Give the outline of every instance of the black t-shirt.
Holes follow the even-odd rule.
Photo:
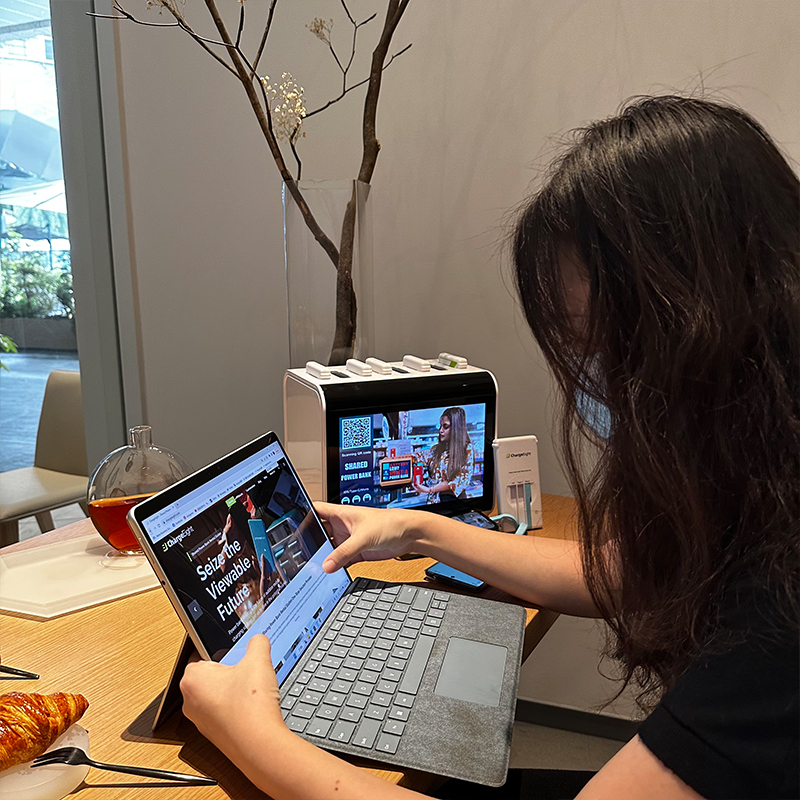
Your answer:
[[[706,656],[691,666],[640,727],[639,736],[646,746],[664,765],[705,798],[800,798],[800,759],[798,687],[800,680],[800,649],[798,645],[798,631],[774,622],[775,615],[764,613],[765,603],[750,592],[737,602],[731,603],[724,616],[725,627],[736,642],[727,651]]]

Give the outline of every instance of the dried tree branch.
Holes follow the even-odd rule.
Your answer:
[[[357,83],[352,85],[335,98],[329,101],[324,105],[305,114],[304,119],[305,120],[325,110],[332,105],[339,101],[347,94],[357,88],[369,82],[370,78],[368,77]],[[412,43],[409,43],[406,47],[391,56],[389,60],[382,69],[386,69],[391,64],[393,60],[401,55],[411,48]]]
[[[277,0],[271,0],[267,19],[260,43],[253,62],[253,74],[255,75],[262,55],[266,45],[267,38],[271,29],[275,8],[277,4]]]

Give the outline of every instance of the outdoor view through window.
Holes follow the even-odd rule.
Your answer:
[[[55,369],[78,370],[66,206],[63,178],[49,1],[45,0],[0,0],[0,336],[0,360],[5,368],[0,370],[0,473],[33,466],[38,424],[48,374]],[[76,505],[73,514],[82,515]]]

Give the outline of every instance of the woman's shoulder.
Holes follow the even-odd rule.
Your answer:
[[[640,729],[640,738],[656,757],[704,797],[800,797],[800,633],[796,625],[784,620],[764,592],[733,592],[721,615],[723,626],[717,641],[685,671]]]

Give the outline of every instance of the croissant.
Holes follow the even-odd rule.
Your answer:
[[[31,760],[45,752],[50,745],[74,723],[81,718],[88,706],[88,701],[81,695],[62,693],[48,695],[12,692],[0,696],[0,771]]]

